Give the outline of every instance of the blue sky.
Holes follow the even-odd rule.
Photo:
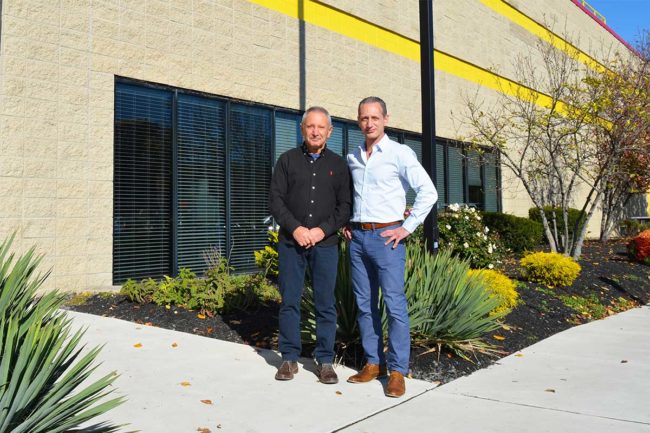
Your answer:
[[[643,29],[650,31],[650,0],[586,0],[592,6],[606,18],[607,25],[611,28],[624,39],[633,45],[637,41],[639,35]]]

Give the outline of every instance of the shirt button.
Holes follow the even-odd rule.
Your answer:
[[[314,200],[311,200],[311,203],[314,203]]]
[[[312,214],[309,214],[309,217],[312,217]]]
[[[315,189],[315,186],[312,186],[312,189]]]
[[[316,176],[316,173],[313,173],[313,176]]]
[[[312,160],[309,162],[313,164],[315,162]]]

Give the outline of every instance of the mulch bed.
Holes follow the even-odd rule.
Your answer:
[[[565,329],[593,320],[588,312],[579,312],[563,303],[556,295],[587,297],[594,294],[607,310],[607,314],[613,314],[624,307],[619,298],[624,298],[626,307],[650,303],[650,267],[629,261],[625,254],[625,242],[615,241],[605,244],[593,241],[585,244],[581,260],[582,272],[571,287],[551,289],[536,284],[525,282],[519,288],[521,303],[506,317],[503,328],[483,337],[485,341],[496,346],[503,356],[513,353]],[[77,311],[122,319],[144,324],[265,348],[277,349],[277,327],[278,305],[273,305],[249,311],[211,317],[206,317],[174,306],[166,307],[153,304],[140,305],[131,302],[121,295],[108,296],[103,294],[91,296],[79,304],[72,302],[65,308]],[[494,363],[499,358],[480,353],[469,354],[470,361],[444,349],[440,352],[426,348],[413,346],[411,360],[411,371],[414,378],[445,383]],[[362,361],[362,353],[359,347],[351,347],[346,349],[338,348],[345,364],[357,368]],[[505,263],[505,272],[512,278],[517,278],[517,260],[511,259]],[[309,356],[311,348],[305,347],[302,355]]]

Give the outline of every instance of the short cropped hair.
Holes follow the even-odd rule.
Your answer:
[[[312,112],[316,112],[324,114],[327,117],[328,123],[331,127],[332,125],[332,121],[331,117],[329,113],[325,108],[318,106],[312,106],[307,109],[304,113],[302,117],[301,124],[304,123],[305,120],[308,114]]]
[[[381,98],[374,96],[370,96],[361,100],[358,107],[358,112],[359,112],[362,105],[370,103],[377,103],[381,105],[383,115],[387,117],[387,109],[386,104]]]

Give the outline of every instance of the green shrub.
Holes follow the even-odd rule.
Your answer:
[[[431,346],[439,344],[444,344],[453,349],[461,350],[479,345],[481,336],[500,327],[498,320],[503,317],[504,312],[490,314],[499,304],[499,299],[490,295],[484,279],[476,275],[468,275],[469,261],[455,258],[450,250],[442,250],[434,256],[423,248],[409,247],[407,251],[407,259],[405,275],[405,288],[411,325],[411,333],[419,343]]]
[[[545,206],[544,211],[552,231],[552,223],[553,213],[555,215],[558,233],[558,236],[562,236],[564,232],[564,222],[561,208],[554,208],[550,206]],[[575,226],[576,222],[580,220],[581,222],[578,228],[580,230],[585,218],[584,214],[580,210],[573,208],[568,208],[568,221],[569,225],[568,230],[569,236],[573,236],[573,229]],[[528,213],[531,220],[538,222],[542,225],[542,220],[540,212],[538,208],[530,208]]]
[[[522,268],[522,277],[528,281],[540,283],[549,287],[570,286],[578,276],[581,270],[580,265],[570,257],[557,253],[551,253],[539,252],[527,255],[520,260],[520,264]]]
[[[519,295],[516,288],[516,284],[504,274],[495,270],[484,269],[480,270],[470,270],[469,275],[476,274],[484,279],[485,284],[489,294],[498,300],[499,304],[496,308],[492,310],[490,314],[494,315],[503,313],[505,316],[509,313],[517,306]]]
[[[265,248],[254,252],[255,260],[256,265],[263,270],[265,276],[270,276],[274,278],[278,278],[278,254],[277,247],[279,235],[277,231],[271,231],[268,232],[268,237],[269,245],[265,246]]]
[[[504,246],[506,248],[514,252],[521,252],[533,249],[543,243],[544,239],[543,225],[539,222],[526,218],[519,217],[509,214],[493,212],[483,212],[482,214],[484,223],[490,230],[498,235]]]
[[[634,237],[646,230],[650,230],[650,222],[641,222],[636,220],[628,219],[629,220],[624,220],[619,223],[619,232],[621,236],[626,237]]]
[[[453,256],[468,260],[472,268],[492,268],[500,266],[505,249],[499,239],[488,228],[483,225],[482,218],[477,211],[473,208],[462,205],[450,205],[449,210],[439,215],[439,242],[441,250],[449,250]]]
[[[80,343],[84,331],[71,331],[71,320],[59,309],[66,298],[59,293],[50,292],[36,296],[37,292],[47,276],[36,276],[35,272],[42,258],[35,256],[33,248],[14,261],[14,255],[9,253],[14,236],[0,243],[0,431],[18,433],[38,433],[82,431],[91,433],[114,432],[119,428],[107,423],[96,424],[80,430],[82,424],[87,425],[94,418],[121,404],[124,399],[116,398],[106,401],[106,397],[113,392],[111,386],[117,376],[112,373],[92,382],[87,382],[95,368],[94,363],[101,348],[93,348],[83,355]]]
[[[250,307],[280,301],[279,290],[262,275],[235,275],[231,273],[232,269],[225,258],[212,253],[210,263],[211,267],[206,271],[204,278],[198,278],[194,272],[186,268],[181,268],[177,277],[166,276],[158,282],[152,279],[145,279],[138,283],[129,279],[121,288],[120,293],[128,297],[131,301],[141,303],[153,302],[159,305],[176,305],[183,308],[211,314],[226,313],[236,310],[244,310]]]

